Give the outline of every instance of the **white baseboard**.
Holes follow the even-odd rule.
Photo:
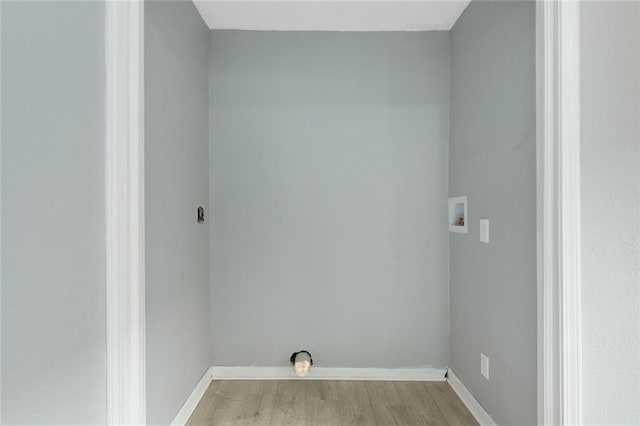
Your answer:
[[[356,368],[311,367],[310,374],[301,380],[370,380],[387,381],[391,380],[400,381],[445,381],[445,374],[447,370],[442,368]],[[212,366],[213,380],[283,380],[300,379],[295,376],[291,367],[234,367]]]
[[[454,373],[450,368],[447,374],[447,381],[452,388],[481,426],[496,426],[496,423],[466,387]]]
[[[207,389],[213,377],[213,367],[209,367],[198,383],[193,391],[181,408],[173,421],[172,420],[171,426],[184,426],[187,422],[197,406]]]

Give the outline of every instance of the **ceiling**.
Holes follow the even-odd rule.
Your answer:
[[[256,1],[234,0],[193,0],[198,10],[210,29],[271,30],[287,31],[304,30],[331,31],[408,31],[449,30],[454,24],[471,0],[448,0],[380,1],[338,0],[318,1],[296,0],[282,1],[260,0]]]

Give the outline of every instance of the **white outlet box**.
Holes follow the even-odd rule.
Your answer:
[[[481,372],[482,376],[489,380],[489,358],[481,352]]]
[[[480,233],[480,242],[485,243],[489,243],[489,219],[480,219],[480,227],[479,225]]]
[[[467,196],[457,197],[449,198],[448,202],[449,212],[449,231],[459,233],[467,233],[468,229],[467,225],[468,221],[467,206]]]

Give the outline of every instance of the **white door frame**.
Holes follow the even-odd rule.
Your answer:
[[[582,395],[580,237],[580,35],[579,31],[580,13],[579,2],[572,0],[541,0],[536,3],[537,123],[537,178],[538,316],[538,423],[546,425],[577,425],[582,423]]]
[[[538,0],[536,4],[537,144],[538,360],[538,423],[547,425],[580,424],[582,419],[580,272],[580,73],[579,2],[571,0]],[[106,18],[105,35],[107,79],[106,199],[107,217],[107,341],[108,424],[144,424],[146,419],[145,370],[144,167],[144,0],[106,1]]]
[[[105,181],[106,185],[106,273],[107,365],[107,423],[118,425],[146,424],[145,368],[145,283],[144,230],[144,73],[144,0],[105,1],[106,122]]]

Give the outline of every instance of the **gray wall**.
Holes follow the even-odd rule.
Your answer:
[[[1,190],[2,198],[2,378],[2,424],[102,424],[106,421],[105,328],[104,100],[104,4],[100,2],[2,2],[2,136]]]
[[[451,130],[449,179],[451,196],[468,195],[469,234],[450,234],[451,367],[498,424],[536,424],[536,293],[535,60],[535,8],[533,2],[472,2],[451,31]],[[479,218],[490,218],[490,244],[479,243]],[[480,375],[480,352],[490,357],[490,381]]]
[[[582,235],[584,419],[586,424],[640,424],[640,221],[640,89],[640,2],[586,2],[581,5],[581,73]]]
[[[211,195],[213,215],[212,250],[212,310],[215,365],[287,365],[290,352],[303,348],[311,350],[318,365],[348,367],[447,366],[448,357],[448,235],[446,226],[449,90],[449,34],[445,32],[423,33],[321,33],[213,31],[212,36],[211,87]]]
[[[208,167],[208,72],[210,34],[191,1],[145,3],[145,74],[146,260],[147,415],[149,424],[169,424],[211,363],[211,340],[209,310],[209,224],[196,224],[196,209],[199,204],[208,207],[209,176]]]

